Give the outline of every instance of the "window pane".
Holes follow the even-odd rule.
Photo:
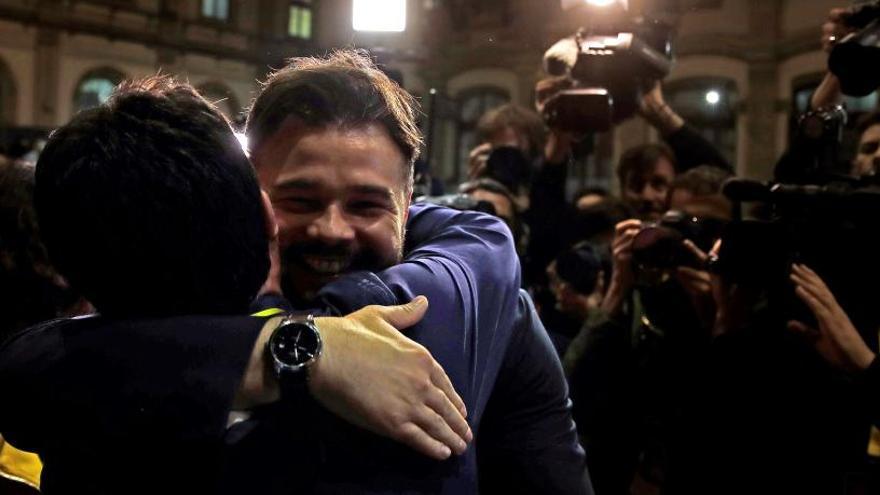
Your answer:
[[[229,11],[229,0],[202,0],[202,16],[222,20],[228,19]]]
[[[310,8],[306,7],[293,5],[290,8],[288,32],[290,36],[307,39],[311,39],[311,31],[312,13]]]
[[[107,78],[88,78],[78,87],[76,102],[75,101],[77,111],[97,106],[105,102],[110,96],[116,85],[115,82]]]

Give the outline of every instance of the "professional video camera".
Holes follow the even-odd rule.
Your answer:
[[[544,69],[548,74],[564,79],[564,88],[546,102],[542,114],[548,125],[555,128],[580,133],[607,131],[614,125],[634,115],[638,108],[641,94],[667,75],[672,67],[672,28],[658,19],[636,18],[602,24],[595,22],[553,45],[544,55]]]
[[[769,184],[745,179],[730,179],[723,188],[724,194],[734,202],[737,219],[727,226],[723,235],[721,249],[713,268],[726,282],[754,292],[765,291],[769,307],[774,309],[781,318],[813,319],[796,297],[789,277],[792,263],[804,263],[815,269],[823,278],[858,328],[870,329],[875,341],[880,318],[873,285],[880,280],[880,235],[876,226],[880,215],[880,183],[873,177],[858,179],[835,177],[820,185]],[[746,219],[742,217],[743,204],[758,204],[769,213],[762,219]]]
[[[845,37],[834,46],[829,56],[828,66],[830,71],[840,79],[842,93],[853,96],[866,96],[880,87],[880,0],[858,4],[850,8],[843,18],[844,23],[848,26],[860,30]]]

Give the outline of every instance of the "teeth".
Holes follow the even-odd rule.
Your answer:
[[[346,258],[329,258],[321,257],[307,256],[303,259],[309,267],[313,270],[320,273],[333,274],[339,273],[348,267],[349,260]]]

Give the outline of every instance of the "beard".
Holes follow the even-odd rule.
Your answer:
[[[300,300],[311,300],[323,286],[340,276],[350,272],[363,271],[376,272],[398,263],[402,255],[399,246],[394,253],[382,253],[374,249],[363,248],[357,249],[351,244],[328,245],[320,242],[313,241],[293,244],[281,251],[283,293],[289,298]]]

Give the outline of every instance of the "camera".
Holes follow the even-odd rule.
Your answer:
[[[829,70],[839,78],[843,93],[852,96],[866,96],[880,87],[880,0],[875,0],[870,2],[859,4],[851,8],[845,18],[846,25],[860,30],[848,35],[834,45],[829,56],[828,65]]]
[[[640,276],[640,280],[647,285],[657,285],[666,281],[674,269],[680,266],[700,267],[699,261],[692,252],[683,245],[683,240],[689,240],[702,250],[708,252],[714,242],[721,234],[725,221],[708,218],[702,219],[673,210],[667,212],[658,222],[645,225],[633,239],[632,250],[632,261]]]
[[[880,215],[880,188],[873,177],[858,179],[839,178],[824,184],[799,185],[791,184],[770,184],[744,179],[730,179],[722,190],[741,213],[744,204],[755,204],[766,212],[759,218],[747,219],[740,215],[725,228],[720,251],[712,269],[726,282],[763,295],[769,308],[781,319],[813,320],[809,311],[797,298],[789,278],[792,263],[804,263],[818,272],[828,284],[838,301],[850,316],[857,328],[876,329],[880,323],[880,313],[876,312],[875,292],[865,288],[875,281],[880,281],[880,236],[876,231],[876,222]],[[876,341],[876,332],[872,332],[872,341]]]
[[[599,27],[581,28],[575,35],[560,40],[546,51],[543,61],[545,72],[565,80],[565,87],[547,100],[542,112],[544,120],[550,127],[577,133],[608,131],[613,125],[635,115],[641,95],[669,73],[673,64],[671,26],[659,20],[637,18]]]

